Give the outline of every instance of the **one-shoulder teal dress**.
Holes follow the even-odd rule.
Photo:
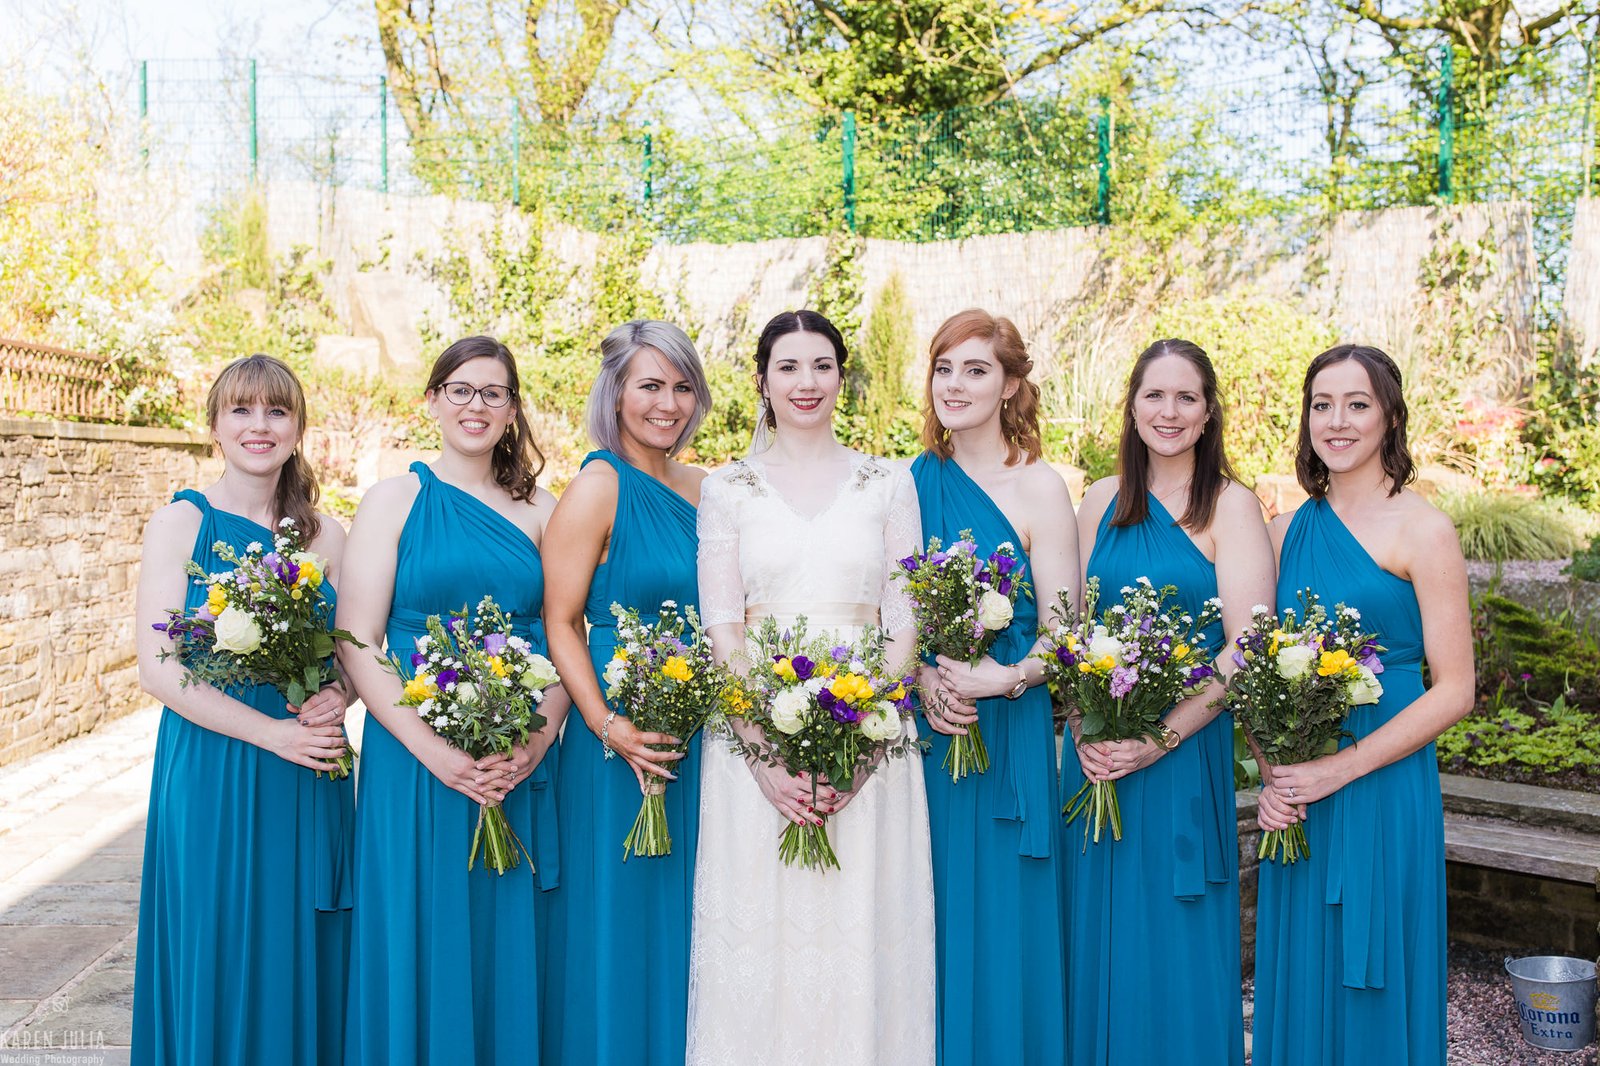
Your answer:
[[[1073,1066],[1233,1066],[1243,1062],[1237,825],[1233,783],[1231,715],[1222,714],[1159,760],[1117,781],[1123,839],[1083,843],[1081,821],[1067,827],[1068,1061]],[[1177,601],[1195,616],[1217,591],[1216,570],[1155,496],[1148,495],[1148,516],[1135,526],[1111,526],[1114,503],[1101,519],[1086,573],[1100,579],[1100,608],[1117,603],[1122,589],[1143,575],[1156,586],[1175,585]],[[1085,780],[1074,750],[1063,755],[1061,793],[1071,796]],[[1220,622],[1204,632],[1202,644],[1213,657],[1224,640]]]
[[[681,1066],[685,1056],[691,907],[699,811],[699,736],[694,739],[664,795],[672,844],[667,856],[623,858],[622,844],[638,812],[642,798],[634,772],[621,757],[605,761],[600,741],[575,714],[564,729],[558,793],[561,811],[562,884],[552,896],[545,997],[544,1047],[547,1062],[634,1066]],[[611,603],[634,608],[647,618],[669,600],[680,609],[698,603],[696,509],[680,495],[610,451],[595,451],[583,463],[603,462],[614,468],[618,481],[617,503],[606,559],[594,571],[586,606],[591,660],[598,678],[613,655],[616,637]]]
[[[347,1061],[352,1066],[416,1063],[489,1065],[539,1062],[538,930],[534,910],[540,884],[556,874],[554,831],[548,817],[549,781],[543,763],[502,804],[511,828],[533,856],[501,875],[479,863],[469,872],[467,859],[480,807],[440,781],[372,714],[367,715],[359,771],[356,843],[357,866]],[[523,531],[478,498],[441,480],[420,461],[410,467],[421,483],[400,535],[386,646],[410,676],[409,657],[430,616],[473,607],[488,594],[514,618],[516,631],[544,654],[542,566],[538,549]]]
[[[978,701],[979,718],[990,759],[990,770],[953,782],[943,763],[952,738],[933,730],[924,768],[931,833],[936,925],[938,1060],[944,1066],[1059,1063],[1065,1039],[1064,1000],[1065,958],[1060,896],[1063,848],[1051,702],[1045,686],[1035,686],[1014,701],[1000,697]],[[924,452],[912,465],[925,536],[937,536],[947,546],[969,529],[982,555],[1008,542],[1021,560],[1018,576],[1031,578],[1021,538],[994,500],[954,462]],[[1001,664],[1023,662],[1036,640],[1039,615],[1036,595],[1019,597],[1011,624],[998,635],[988,654]]]
[[[162,713],[154,761],[141,884],[131,1061],[140,1064],[311,1064],[338,1060],[344,1033],[344,1004],[352,897],[350,880],[354,782],[322,776],[256,746],[210,731],[167,708]],[[200,491],[182,490],[173,497],[198,507],[202,520],[190,558],[209,573],[231,569],[211,548],[221,540],[243,555],[253,541],[270,547],[273,532],[244,517],[214,508]],[[283,695],[264,685],[227,691],[229,695],[273,718],[290,718]],[[183,607],[191,612],[206,602],[206,585],[189,582]],[[323,584],[326,599],[334,600],[332,584]]]
[[[1442,803],[1434,746],[1431,742],[1406,758],[1359,778],[1308,808],[1304,825],[1311,856],[1291,866],[1263,862],[1259,872],[1253,1062],[1267,1066],[1371,1066],[1379,1062],[1442,1066],[1446,1059],[1446,902]],[[1379,567],[1324,499],[1303,503],[1292,518],[1281,549],[1277,607],[1297,606],[1300,590],[1311,588],[1329,609],[1339,602],[1360,611],[1363,626],[1387,649],[1381,654],[1383,695],[1376,704],[1351,708],[1342,745],[1360,741],[1422,696],[1423,629],[1413,585]]]

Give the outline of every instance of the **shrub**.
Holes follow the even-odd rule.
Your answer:
[[[1565,558],[1582,544],[1595,523],[1592,517],[1562,501],[1513,492],[1449,492],[1440,494],[1437,503],[1455,523],[1464,554],[1470,559],[1498,562],[1515,559],[1541,560]]]
[[[1591,540],[1587,547],[1574,552],[1571,560],[1563,572],[1579,580],[1592,581],[1600,581],[1600,535]]]
[[[1600,714],[1600,641],[1591,630],[1579,626],[1569,612],[1546,618],[1525,605],[1491,592],[1474,602],[1475,655],[1481,696],[1516,688],[1531,700],[1550,704],[1563,699],[1586,710]]]

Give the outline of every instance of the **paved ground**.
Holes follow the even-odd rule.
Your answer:
[[[120,1066],[127,1063],[130,1039],[135,933],[146,807],[159,708],[148,708],[0,772],[0,1066]],[[1452,950],[1449,1023],[1452,1066],[1593,1065],[1595,1048],[1570,1056],[1536,1052],[1519,1041],[1507,980],[1487,953]],[[359,737],[360,714],[351,721],[353,736]]]

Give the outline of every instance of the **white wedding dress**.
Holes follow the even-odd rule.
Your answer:
[[[723,738],[706,737],[702,766],[701,814],[693,909],[687,1062],[692,1066],[846,1063],[929,1066],[935,1057],[935,939],[929,826],[920,754],[885,761],[845,809],[828,819],[828,831],[842,869],[822,871],[782,865],[777,843],[787,821],[766,801],[747,766]],[[705,480],[698,512],[700,608],[706,626],[806,615],[808,633],[856,637],[862,625],[880,623],[891,634],[914,627],[910,603],[889,576],[896,560],[920,548],[920,517],[910,473],[868,456],[856,456],[830,503],[813,516],[797,512],[770,484],[758,458],[736,463]]]

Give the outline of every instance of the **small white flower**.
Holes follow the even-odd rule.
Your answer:
[[[1252,606],[1251,611],[1252,616],[1267,615],[1274,613],[1269,609],[1267,605],[1258,603]]]
[[[450,688],[453,693],[461,704],[467,705],[475,703],[479,697],[478,689],[472,682],[456,682]]]
[[[252,541],[247,546],[247,553],[252,554],[257,553],[262,551],[263,547],[262,543],[258,541]]]
[[[665,610],[670,609],[675,610],[678,606],[676,601],[670,599],[662,601],[661,607]]]
[[[441,715],[433,719],[433,727],[437,730],[447,727],[450,723],[448,717]]]

